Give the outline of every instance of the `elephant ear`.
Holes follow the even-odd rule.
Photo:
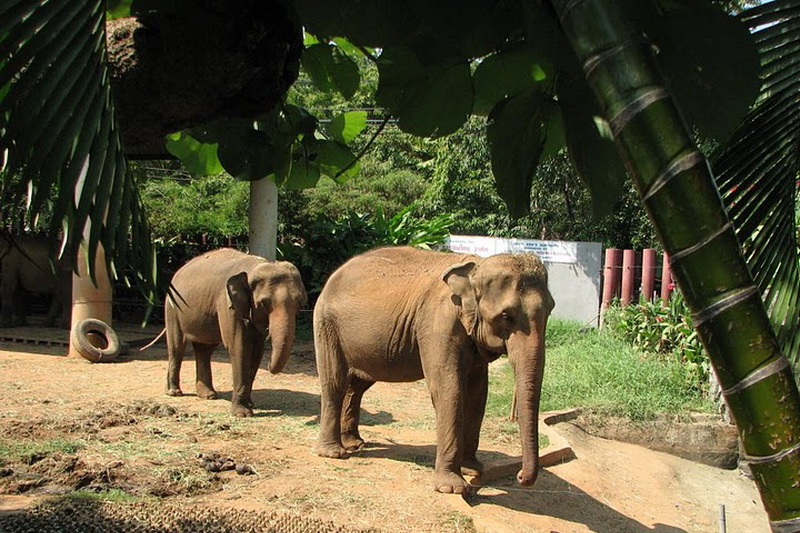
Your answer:
[[[246,320],[250,320],[251,307],[251,293],[248,282],[246,272],[241,272],[227,279],[226,287],[229,305],[229,308],[234,310],[237,317]]]
[[[448,268],[442,273],[440,277],[449,287],[453,293],[456,304],[461,306],[459,317],[468,335],[472,335],[477,323],[477,297],[469,276],[476,265],[473,261],[466,262],[454,265]]]

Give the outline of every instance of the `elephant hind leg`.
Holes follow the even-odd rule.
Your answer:
[[[357,450],[363,446],[364,441],[361,437],[358,429],[360,417],[360,408],[363,395],[375,382],[362,379],[356,376],[351,373],[349,377],[349,384],[343,402],[343,406],[341,418],[341,438],[342,444],[347,451],[353,451]]]
[[[315,313],[315,347],[317,367],[321,388],[321,395],[320,430],[317,448],[318,455],[323,457],[338,458],[345,458],[349,455],[341,440],[341,421],[344,398],[348,387],[347,365],[336,333],[324,319]]]
[[[166,394],[170,396],[182,396],[183,393],[180,387],[180,371],[182,362],[186,349],[186,341],[179,327],[175,318],[169,316],[170,311],[175,312],[167,306],[167,319],[166,336],[168,356],[168,365]]]
[[[214,350],[218,346],[215,344],[204,344],[193,341],[193,345],[196,367],[196,393],[199,398],[210,400],[217,399],[218,395],[213,386],[211,366],[211,356]]]

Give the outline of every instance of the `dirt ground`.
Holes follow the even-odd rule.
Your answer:
[[[222,398],[212,402],[194,397],[194,361],[188,357],[182,369],[183,398],[163,395],[166,378],[166,348],[161,344],[102,365],[64,356],[65,347],[0,342],[0,447],[12,442],[41,444],[19,460],[0,465],[0,532],[4,516],[47,498],[57,498],[80,487],[88,491],[121,491],[148,500],[162,499],[180,505],[294,513],[354,529],[372,529],[389,532],[447,532],[640,533],[718,532],[721,505],[725,506],[727,531],[757,533],[770,531],[755,485],[735,471],[722,470],[629,444],[589,436],[568,421],[551,426],[556,435],[543,455],[566,439],[576,458],[544,468],[536,484],[528,490],[515,486],[512,475],[490,481],[469,499],[436,493],[429,487],[435,452],[434,414],[424,384],[377,384],[363,398],[362,431],[367,447],[347,460],[320,459],[313,452],[318,426],[319,399],[312,344],[299,341],[284,373],[274,376],[262,369],[257,376],[254,395],[256,417],[237,420],[228,414],[231,383],[230,367],[225,351],[217,350],[213,363],[215,385]],[[512,462],[519,456],[517,435],[503,419],[486,420],[479,455],[490,466]],[[125,339],[149,337],[154,330],[119,333]]]

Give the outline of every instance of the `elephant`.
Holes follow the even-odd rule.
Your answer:
[[[165,327],[168,353],[167,396],[181,396],[180,369],[188,341],[193,344],[196,366],[196,391],[199,398],[214,399],[218,397],[212,383],[211,354],[221,343],[230,355],[233,373],[232,414],[238,417],[253,416],[252,386],[262,359],[268,331],[272,341],[272,351],[268,370],[275,375],[282,370],[290,356],[296,330],[295,320],[298,312],[307,303],[307,295],[297,268],[289,262],[271,261],[230,248],[220,248],[191,259],[173,275],[171,293],[165,303]]]
[[[53,296],[44,325],[51,326],[69,327],[72,301],[72,270],[66,265],[52,260],[51,245],[47,239],[33,236],[13,236],[7,233],[1,233],[0,239],[0,326],[7,327],[27,324],[27,301],[26,292]]]
[[[365,444],[358,431],[361,397],[376,382],[411,382],[425,378],[435,411],[437,448],[432,487],[439,492],[464,494],[474,491],[462,474],[479,475],[483,467],[476,456],[488,389],[488,364],[507,353],[514,369],[523,462],[516,480],[525,487],[534,483],[538,474],[538,414],[545,356],[544,339],[548,318],[555,304],[548,288],[547,270],[539,257],[532,253],[499,254],[487,258],[407,247],[384,247],[355,256],[336,270],[327,281],[314,308],[314,341],[321,391],[320,431],[316,452],[322,457],[345,458]]]

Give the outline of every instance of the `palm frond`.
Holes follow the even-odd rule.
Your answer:
[[[740,16],[742,21],[750,27],[759,49],[762,63],[762,87],[756,104],[714,164],[718,185],[742,245],[745,257],[761,293],[782,350],[792,361],[797,372],[800,361],[800,272],[795,223],[795,204],[797,191],[800,139],[800,22],[800,0],[775,0],[743,12]]]
[[[0,0],[0,148],[2,152],[4,201],[27,204],[32,220],[49,209],[53,212],[46,229],[54,240],[61,243],[60,256],[76,263],[83,242],[92,258],[100,245],[105,249],[110,271],[118,274],[133,272],[137,282],[149,290],[155,289],[154,255],[147,223],[132,176],[128,171],[115,116],[106,60],[105,0]],[[10,180],[13,173],[19,174],[23,179]]]

